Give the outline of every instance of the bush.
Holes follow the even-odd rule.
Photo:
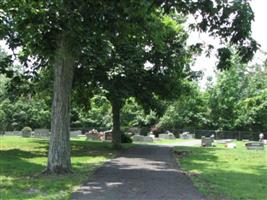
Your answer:
[[[124,133],[122,133],[121,138],[121,142],[124,143],[132,143],[133,142],[130,136]]]
[[[31,135],[32,129],[29,127],[24,127],[22,130],[22,137],[30,137]]]

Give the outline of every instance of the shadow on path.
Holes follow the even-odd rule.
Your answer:
[[[80,187],[71,197],[72,200],[117,200],[196,200],[203,200],[204,198],[195,188],[190,180],[186,175],[179,171],[177,164],[170,147],[148,146],[138,146],[125,151],[117,158],[112,160],[97,170],[87,183]]]

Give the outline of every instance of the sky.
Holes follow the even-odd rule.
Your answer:
[[[255,18],[253,23],[252,24],[252,35],[255,40],[261,45],[261,50],[266,51],[267,53],[267,26],[266,28],[267,12],[266,10],[267,6],[267,0],[251,0],[251,6],[254,12]],[[212,55],[212,56],[208,58],[203,55],[198,57],[197,58],[195,63],[192,67],[193,70],[200,70],[204,72],[204,76],[202,80],[201,79],[199,83],[201,87],[201,88],[205,88],[206,83],[209,76],[213,77],[214,81],[216,77],[216,61],[215,55]],[[194,33],[192,33],[189,38],[189,43],[193,43],[201,41],[212,43],[216,46],[218,42],[204,34]],[[263,59],[263,58],[260,53],[257,53],[254,58],[253,62],[256,62],[261,63]],[[10,53],[12,53],[7,47],[3,41],[0,41],[0,47],[3,48]]]
[[[255,16],[254,20],[252,24],[252,36],[261,46],[261,50],[267,52],[267,29],[266,25],[267,15],[267,0],[251,0],[251,6],[253,10]],[[202,80],[200,80],[200,84],[201,88],[205,88],[206,83],[209,76],[213,77],[214,81],[216,77],[216,61],[215,55],[212,56],[208,58],[203,55],[198,57],[195,63],[192,67],[193,70],[200,70],[204,72],[204,76]],[[207,35],[203,34],[196,33],[192,33],[189,38],[189,40],[193,42],[200,41],[218,43],[213,39],[208,37]],[[263,61],[263,57],[261,53],[259,51],[254,57],[253,62],[260,63]]]

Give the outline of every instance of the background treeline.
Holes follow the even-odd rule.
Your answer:
[[[232,67],[228,70],[222,72],[218,72],[216,81],[210,79],[207,84],[206,88],[203,92],[195,81],[188,82],[188,91],[181,96],[177,100],[169,102],[165,101],[160,102],[161,108],[161,112],[145,110],[138,104],[134,98],[129,98],[124,105],[121,111],[121,123],[122,127],[143,127],[148,129],[155,128],[165,130],[172,129],[203,129],[222,130],[267,131],[267,62],[260,64],[249,65],[241,64],[238,58],[232,60]],[[32,80],[18,76],[16,81],[8,79],[5,75],[0,75],[0,130],[19,130],[26,126],[34,128],[50,128],[52,89],[51,76],[50,72],[43,70],[41,78],[37,80]],[[112,129],[112,123],[111,104],[101,92],[88,100],[90,106],[84,107],[73,101],[72,105],[71,120],[71,127],[75,129],[86,129],[91,128]],[[4,58],[6,54],[2,50],[0,59]]]

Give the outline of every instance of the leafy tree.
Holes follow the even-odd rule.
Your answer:
[[[106,40],[106,34],[112,33],[111,28],[117,22],[123,22],[116,25],[128,25],[124,33],[131,35],[131,27],[139,27],[141,29],[145,27],[139,25],[151,14],[158,14],[162,11],[166,13],[182,13],[186,15],[190,13],[201,16],[201,21],[194,26],[201,31],[209,32],[212,36],[219,36],[223,42],[229,43],[237,46],[238,51],[241,56],[243,61],[248,61],[252,56],[257,47],[256,42],[250,37],[251,31],[250,26],[253,19],[253,13],[247,1],[217,1],[214,4],[212,0],[196,1],[191,0],[175,1],[130,1],[100,1],[82,0],[70,1],[66,0],[38,1],[4,0],[0,2],[0,39],[5,39],[11,49],[21,48],[22,52],[19,56],[22,62],[27,66],[29,58],[33,58],[34,62],[30,71],[36,71],[37,68],[45,66],[52,66],[54,71],[54,81],[51,132],[52,131],[50,142],[48,158],[47,172],[60,173],[66,173],[71,171],[69,136],[70,113],[70,98],[74,69],[78,68],[86,56],[90,63],[92,56],[95,56],[98,48],[109,49],[110,39]],[[220,68],[228,66],[230,55],[230,51],[226,48],[220,48],[219,53],[220,61],[219,66]],[[121,106],[120,102],[115,105],[114,119],[118,122],[119,116],[117,111]],[[91,66],[87,65],[90,69],[95,69]],[[115,130],[119,129],[115,123]]]
[[[196,83],[191,83],[190,88],[187,94],[184,94],[176,100],[171,103],[168,107],[165,113],[157,125],[157,127],[164,130],[171,129],[201,129],[209,127],[210,123],[209,119],[208,98],[207,93],[201,92],[199,88]]]

